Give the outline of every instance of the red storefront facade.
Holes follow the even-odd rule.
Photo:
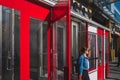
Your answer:
[[[70,0],[61,0],[55,1],[45,0],[41,1],[37,0],[0,0],[0,57],[0,77],[1,75],[0,80],[66,80],[77,79],[76,74],[78,76],[76,71],[76,67],[74,63],[78,57],[79,51],[82,46],[86,46],[92,49],[91,54],[92,56],[90,62],[91,68],[89,72],[91,80],[92,79],[99,80],[103,80],[108,73],[109,68],[108,63],[109,65],[109,47],[108,49],[109,41],[109,29],[106,28],[92,21],[85,17],[80,15],[72,10],[71,9]],[[100,49],[99,46],[98,47],[99,42],[101,44]],[[98,48],[101,52],[99,54],[98,50],[99,52]],[[101,41],[99,41],[99,35]],[[102,72],[100,71],[103,70]]]
[[[70,56],[71,49],[70,48],[70,12],[69,10],[70,6],[68,1],[60,1],[54,5],[44,3],[44,1],[38,1],[16,0],[17,1],[11,0],[2,0],[0,1],[1,9],[1,15],[3,16],[7,16],[5,15],[4,14],[4,9],[6,14],[7,14],[7,11],[6,10],[11,11],[12,14],[15,14],[8,18],[11,19],[12,19],[11,24],[15,24],[10,27],[15,29],[13,30],[11,29],[12,33],[13,32],[8,38],[12,40],[10,45],[6,51],[12,51],[9,53],[4,53],[6,54],[6,58],[4,60],[2,56],[1,63],[3,65],[4,63],[4,66],[8,69],[4,70],[2,69],[4,69],[2,65],[1,68],[1,80],[14,80],[19,78],[15,78],[16,74],[15,71],[14,67],[15,68],[17,62],[14,60],[16,60],[14,56],[17,54],[19,55],[19,59],[18,62],[19,64],[18,75],[20,79],[18,80],[29,80],[33,78],[33,80],[36,79],[40,79],[55,80],[59,77],[63,79],[63,78],[68,80],[69,79],[70,80],[70,57],[66,57],[69,56]],[[58,55],[57,55],[59,48],[56,47],[60,45],[61,46],[60,48],[63,46],[67,49],[65,50],[60,49],[66,54],[65,55],[63,61],[61,62],[63,65],[58,64],[59,59],[55,56],[63,56],[62,54]],[[15,26],[17,21],[15,21],[16,19],[14,18],[16,14],[15,12],[18,12],[19,17],[19,35],[15,34],[16,31]],[[58,40],[57,39],[63,38],[66,37],[66,39],[62,39],[61,43],[65,44],[65,46],[56,43]],[[6,38],[1,38],[1,40],[3,43],[1,47],[3,48],[7,48],[6,45],[7,43],[2,41]],[[17,47],[13,44],[18,44],[18,46],[21,46],[16,48],[19,49],[19,53],[15,53],[15,47]],[[19,36],[19,42],[17,43],[15,43],[16,35]],[[59,27],[55,25],[62,23],[60,22],[64,22],[65,23],[59,26]],[[6,78],[2,75],[8,75],[12,77]],[[40,26],[39,29],[35,29],[35,26]],[[60,35],[61,32],[60,31],[64,32],[65,36],[64,35]],[[6,23],[1,22],[1,26],[2,26]],[[8,34],[2,31],[0,32],[4,34]],[[9,25],[6,20],[6,22],[7,25],[4,26],[8,26]],[[40,50],[37,48],[38,49],[34,49],[39,46]],[[1,56],[3,55],[3,51],[1,50],[2,53]],[[3,20],[5,17],[0,18]],[[0,35],[2,36],[0,37],[6,36],[4,35]],[[40,65],[36,65],[39,63],[41,63]],[[63,71],[58,71],[61,69]],[[43,56],[46,56],[44,59]],[[11,67],[7,66],[10,65],[11,65]],[[66,77],[64,77],[65,75],[66,72]],[[60,10],[63,9],[63,11]],[[64,27],[64,28],[62,27],[63,25]],[[46,28],[46,29],[44,28],[45,26]],[[37,50],[37,52],[34,51]],[[10,58],[10,59],[8,58],[9,56]],[[56,67],[60,66],[59,67],[59,68]],[[60,68],[61,66],[62,68],[62,69]],[[2,46],[5,45],[4,47]],[[12,47],[11,49],[9,48]],[[65,61],[64,63],[62,62]],[[43,78],[46,77],[48,78]],[[37,1],[37,5],[36,3]],[[11,39],[10,37],[11,35]],[[34,52],[34,56],[33,54]],[[40,73],[39,71],[40,69]]]

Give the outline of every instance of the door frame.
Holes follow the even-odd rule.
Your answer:
[[[97,33],[97,29],[99,29],[95,26],[90,24],[88,24],[88,35],[91,34],[95,35],[96,39],[96,46],[95,44],[96,48],[96,55],[95,53],[96,57],[98,57],[97,50],[98,52],[97,46],[98,42],[97,44],[97,37],[98,39]],[[98,65],[97,67],[98,63],[98,60],[96,60],[96,68],[91,70],[89,70],[90,79],[93,80],[91,79],[98,80],[97,78],[98,76]],[[87,35],[87,37],[88,37],[88,36]],[[87,42],[87,44],[88,44],[88,43]]]

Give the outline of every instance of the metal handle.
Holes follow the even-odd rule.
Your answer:
[[[7,70],[12,70],[12,57],[10,51],[8,51],[7,58]]]

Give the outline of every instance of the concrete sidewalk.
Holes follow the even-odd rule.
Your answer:
[[[105,80],[120,80],[120,66],[118,67],[116,67],[117,63],[118,62],[112,62],[110,65],[110,76]]]

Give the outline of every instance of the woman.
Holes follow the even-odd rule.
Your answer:
[[[78,62],[79,68],[79,80],[90,80],[88,73],[89,65],[89,61],[87,56],[89,53],[87,52],[89,52],[88,48],[84,48],[86,47],[82,48],[82,54],[79,58]]]

